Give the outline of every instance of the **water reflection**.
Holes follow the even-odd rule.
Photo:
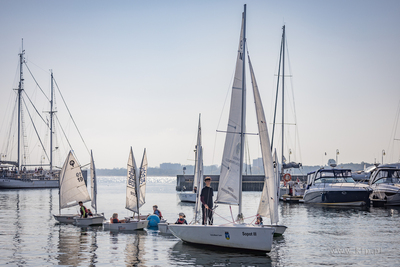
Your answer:
[[[145,245],[146,231],[142,230],[144,231],[136,231],[136,233],[131,235],[128,235],[126,241],[125,256],[126,254],[125,261],[126,265],[129,266],[134,266],[141,265],[145,264],[145,261],[143,257],[145,253]]]
[[[177,265],[211,266],[276,266],[276,261],[272,259],[267,253],[241,253],[236,250],[212,247],[205,245],[197,245],[185,243],[179,240],[170,250],[169,257],[172,264]]]

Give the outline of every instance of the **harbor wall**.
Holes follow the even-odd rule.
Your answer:
[[[264,175],[243,175],[242,186],[242,191],[262,191],[264,183]],[[176,191],[193,191],[193,183],[194,175],[177,175],[177,180]],[[215,192],[217,191],[219,183],[219,175],[204,175],[204,177],[211,177],[212,181],[211,182],[211,186]],[[292,175],[292,180],[297,180],[298,177],[300,181],[306,181],[306,175]]]

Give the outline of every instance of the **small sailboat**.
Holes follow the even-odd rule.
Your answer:
[[[216,203],[231,205],[238,205],[239,211],[236,221],[221,225],[202,225],[198,224],[184,225],[173,224],[169,226],[170,231],[177,237],[185,242],[230,248],[263,252],[271,252],[273,236],[275,229],[271,227],[263,226],[259,226],[244,223],[242,211],[242,185],[245,118],[245,63],[245,41],[246,5],[244,5],[244,11],[242,17],[242,23],[238,53],[237,57],[235,74],[232,91],[228,127],[226,134],[224,150],[222,161],[218,192]]]
[[[203,177],[199,175],[199,164],[198,157],[199,153],[198,149],[199,141],[199,139],[201,144],[201,131],[200,116],[199,114],[198,134],[197,139],[197,143],[195,151],[196,162],[195,165],[195,170],[193,182],[193,190],[190,192],[180,192],[178,195],[180,199],[181,202],[185,202],[196,203],[197,196],[201,190],[198,185],[201,180],[201,182],[203,181]]]
[[[97,180],[95,167],[92,150],[91,152],[91,164],[90,168],[91,174],[91,194],[92,196],[91,205],[94,211],[93,216],[89,216],[86,218],[75,217],[74,222],[75,225],[80,226],[101,225],[105,219],[103,214],[97,214]]]
[[[282,235],[285,231],[287,227],[283,225],[277,225],[279,218],[278,208],[279,198],[279,188],[277,178],[277,165],[274,169],[274,162],[277,163],[276,150],[275,153],[275,160],[272,158],[271,147],[265,115],[252,65],[250,60],[250,56],[248,56],[249,61],[249,65],[253,89],[253,93],[255,101],[256,114],[257,118],[258,130],[260,141],[263,163],[265,177],[263,189],[257,214],[260,216],[270,218],[271,225],[266,225],[275,228],[275,235]]]
[[[81,201],[84,203],[91,200],[83,177],[81,168],[78,162],[71,151],[70,151],[62,168],[60,173],[59,188],[59,214],[53,216],[58,222],[63,223],[72,224],[74,221],[74,217],[80,216],[78,214],[61,214],[61,210],[67,208],[75,206]]]
[[[140,216],[139,208],[145,203],[146,180],[147,176],[147,166],[148,168],[146,149],[144,152],[140,169],[139,176],[137,174],[137,166],[133,155],[132,146],[131,148],[129,158],[127,166],[127,175],[126,198],[126,208],[134,213],[133,215],[137,214],[138,215],[135,219],[135,216],[126,219],[124,223],[118,223],[104,222],[103,224],[104,230],[130,231],[135,230],[146,228],[148,224],[148,221]]]

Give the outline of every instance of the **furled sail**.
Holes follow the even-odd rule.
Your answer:
[[[241,162],[240,157],[240,152],[243,148],[243,144],[241,142],[241,131],[243,126],[243,133],[244,131],[244,125],[242,126],[241,118],[242,108],[245,113],[245,106],[241,106],[246,102],[242,97],[242,90],[246,90],[242,86],[244,52],[243,50],[244,42],[243,38],[244,32],[244,15],[242,18],[242,25],[235,72],[232,89],[230,110],[224,149],[222,160],[217,199],[216,198],[216,203],[239,205],[239,193],[241,179],[240,166]]]
[[[249,56],[249,65],[251,76],[257,119],[258,128],[263,162],[264,172],[265,177],[263,189],[258,210],[258,214],[264,217],[270,217],[272,224],[277,223],[279,219],[278,216],[278,204],[279,200],[277,196],[277,189],[278,191],[274,169],[273,160],[271,150],[271,148],[266,120],[259,92],[251,62]]]
[[[95,212],[96,210],[97,212],[97,182],[95,166],[93,156],[92,150],[91,152],[91,163],[90,167],[91,179],[91,194],[92,198],[91,205]]]
[[[146,149],[145,148],[141,164],[140,171],[139,187],[137,188],[140,188],[139,199],[139,207],[143,206],[144,203],[145,205],[145,197],[147,177],[147,172],[148,166]]]
[[[200,213],[201,208],[200,193],[203,187],[203,151],[201,137],[201,129],[200,114],[199,116],[198,133],[197,137],[196,152],[195,174],[194,175],[194,186],[197,186],[197,192],[196,190],[197,198],[196,196],[195,216],[194,221],[200,223],[201,221],[201,211]]]
[[[135,160],[133,155],[132,146],[131,148],[129,158],[127,165],[127,175],[126,202],[126,206],[125,208],[134,212],[138,213],[139,207],[138,203],[137,180],[137,168]]]
[[[91,200],[84,180],[80,166],[73,154],[71,150],[62,168],[60,175],[60,193],[60,209],[66,208],[77,205],[79,201],[86,202]]]

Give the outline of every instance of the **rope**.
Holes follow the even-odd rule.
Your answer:
[[[25,61],[24,63],[32,77],[36,84],[39,88],[48,101],[50,101],[50,100],[44,92],[36,80],[29,68],[27,64],[26,63]]]
[[[25,91],[24,89],[23,91],[24,93],[30,102],[32,106],[35,110],[36,112],[45,124],[45,126],[46,124],[48,128],[49,125],[48,124],[44,119],[36,108],[35,106]],[[26,103],[25,106],[27,109],[26,105]],[[23,102],[25,103],[25,101]]]
[[[75,122],[75,121],[72,116],[68,107],[60,90],[56,81],[53,75],[53,79],[59,92],[62,99],[64,103],[64,105],[65,105],[72,120],[81,138],[81,139],[83,142],[90,156],[90,152],[80,132]]]

